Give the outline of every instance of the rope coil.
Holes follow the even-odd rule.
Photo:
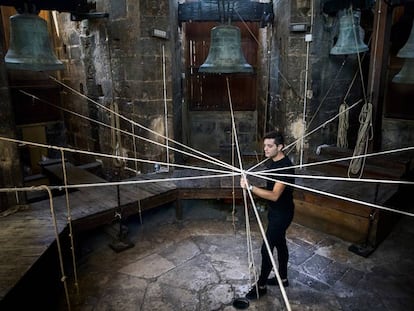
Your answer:
[[[372,119],[372,103],[366,103],[362,108],[359,117],[360,126],[359,128],[358,135],[354,151],[353,156],[365,155],[367,153],[369,141],[373,138]],[[359,177],[362,176],[366,158],[365,156],[351,159],[348,171],[348,178],[352,174],[357,175],[359,172]]]
[[[349,115],[348,106],[345,101],[344,103],[340,105],[339,110],[338,126],[337,143],[337,147],[344,148],[348,148],[347,132],[349,127]]]

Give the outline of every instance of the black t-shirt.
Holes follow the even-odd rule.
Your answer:
[[[294,207],[293,196],[293,186],[287,185],[277,201],[268,201],[269,209],[269,213],[282,213],[286,212],[289,213],[293,212]],[[270,160],[266,162],[266,165],[269,170],[278,169],[286,167],[288,168],[275,171],[273,176],[268,176],[278,181],[285,182],[293,185],[295,181],[294,177],[280,176],[276,174],[294,174],[294,168],[292,168],[293,165],[289,158],[285,156],[285,157],[280,160],[276,161]],[[266,189],[272,191],[275,183],[274,181],[267,180]]]

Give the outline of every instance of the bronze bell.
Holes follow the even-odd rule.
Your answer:
[[[238,27],[230,25],[219,25],[211,29],[211,37],[209,53],[204,63],[199,67],[199,72],[206,73],[253,73],[253,67],[249,64],[246,61],[241,48],[241,37],[240,30]]]
[[[405,58],[403,67],[401,69],[398,74],[396,74],[392,80],[393,83],[410,84],[414,84],[414,22],[413,24],[410,35],[405,45],[401,48],[397,54],[397,57],[401,58]]]
[[[348,9],[338,11],[339,23],[339,33],[337,41],[334,47],[333,46],[329,54],[336,55],[340,55],[353,54],[367,51],[368,47],[363,41],[361,37],[361,28],[359,23],[360,19],[360,11]]]
[[[410,58],[408,58],[404,60],[404,64],[399,73],[394,76],[392,80],[393,83],[408,84],[414,84],[414,59]]]
[[[10,47],[5,57],[5,61],[7,69],[38,71],[43,71],[62,70],[64,67],[62,62],[56,58],[52,50],[51,44],[46,21],[35,14],[25,13],[23,14],[17,14],[10,17]]]

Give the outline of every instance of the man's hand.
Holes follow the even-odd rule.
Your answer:
[[[245,177],[241,177],[240,182],[240,187],[244,189],[247,189],[249,185],[248,181]]]

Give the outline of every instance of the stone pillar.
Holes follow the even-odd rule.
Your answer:
[[[91,34],[89,30],[89,20],[83,20],[81,23],[81,33],[80,37],[81,49],[81,58],[85,69],[86,81],[86,88],[87,96],[95,101],[99,101],[99,96],[101,95],[102,91],[97,83],[96,78],[96,70],[94,62],[95,40],[95,35]],[[96,152],[100,152],[99,135],[99,129],[98,125],[94,122],[90,122],[91,136],[94,143],[94,149]],[[98,112],[98,108],[94,102],[88,101],[88,107],[89,117],[94,120],[99,120]]]

